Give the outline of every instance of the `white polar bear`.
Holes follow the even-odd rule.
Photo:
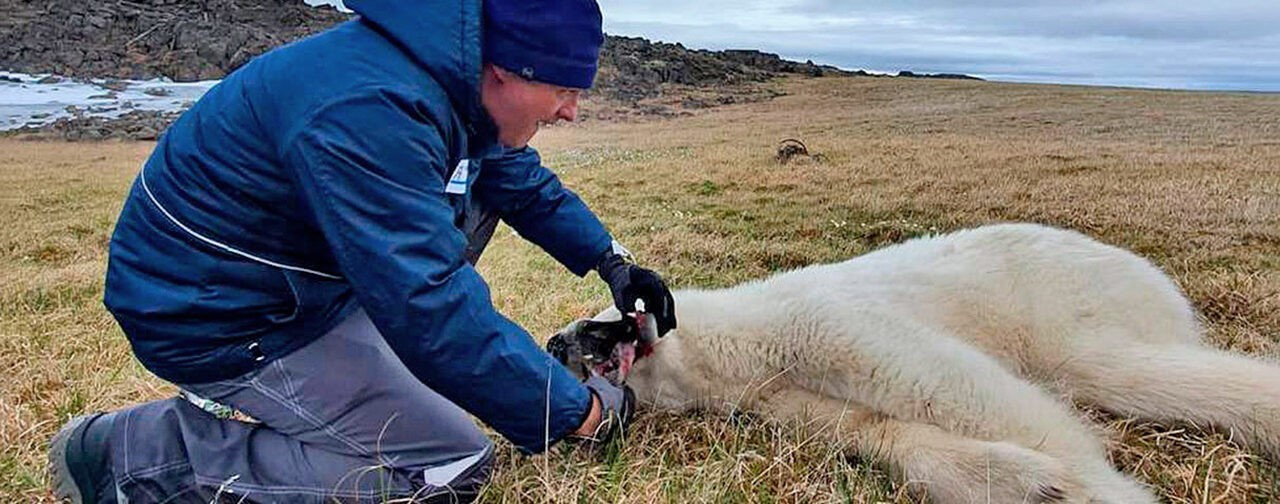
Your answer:
[[[674,292],[680,326],[653,345],[652,354],[635,362],[627,381],[642,403],[673,410],[726,406],[779,418],[827,421],[826,433],[847,445],[849,453],[886,462],[941,503],[1085,502],[1125,504],[1158,502],[1146,487],[1110,466],[1103,442],[1092,426],[1069,407],[1072,399],[1119,414],[1161,421],[1185,421],[1227,429],[1270,456],[1280,456],[1280,366],[1207,347],[1192,307],[1172,281],[1146,259],[1071,231],[1030,224],[1001,224],[908,241],[839,263],[807,267],[726,289]],[[578,320],[555,337],[571,341],[583,336],[589,322]],[[594,320],[619,320],[618,312],[610,308]]]

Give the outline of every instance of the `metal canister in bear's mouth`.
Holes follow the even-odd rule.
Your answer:
[[[614,350],[614,355],[617,366],[617,380],[619,384],[624,383],[631,370],[635,360],[651,355],[659,338],[655,317],[645,312],[638,312],[634,314],[637,333],[636,341],[618,343]]]
[[[612,348],[608,360],[600,361],[593,369],[593,373],[604,376],[617,385],[624,384],[636,360],[649,355],[653,352],[653,346],[658,339],[657,331],[653,316],[644,312],[637,312],[629,316],[632,320],[623,319],[622,323],[632,322],[633,326],[624,331],[632,337],[618,339]]]
[[[653,353],[654,346],[658,343],[659,337],[656,319],[653,315],[645,312],[637,312],[635,315],[637,331],[638,358],[646,357]]]
[[[615,382],[616,385],[624,384],[629,375],[634,362],[636,358],[636,344],[633,342],[622,342],[615,345],[614,357],[617,364],[617,374]]]

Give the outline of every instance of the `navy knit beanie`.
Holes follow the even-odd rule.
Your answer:
[[[596,73],[600,48],[604,41],[601,12],[595,0],[483,0],[483,60],[529,79],[566,87],[586,89],[591,87]]]

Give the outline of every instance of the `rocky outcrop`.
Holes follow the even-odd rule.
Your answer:
[[[82,78],[146,79],[163,76],[179,81],[217,79],[270,48],[324,29],[348,17],[330,8],[310,8],[298,0],[0,0],[0,63],[0,68],[33,74],[49,73]]]
[[[4,135],[26,140],[68,140],[72,141],[121,140],[153,141],[181,114],[177,112],[146,111],[134,110],[113,118],[81,116],[60,119],[46,126],[36,127],[24,127],[4,132]]]
[[[178,81],[219,79],[267,50],[327,28],[352,17],[328,7],[313,8],[295,0],[0,0],[0,68],[31,74],[49,73],[83,79],[146,79],[165,77]],[[870,75],[863,71],[849,72],[830,66],[785,60],[777,55],[754,50],[691,50],[678,43],[652,42],[643,38],[609,36],[603,49],[596,87],[590,90],[586,118],[611,120],[642,116],[669,116],[687,114],[688,110],[771,99],[780,93],[764,83],[778,76]],[[170,113],[132,111],[118,119],[70,117],[36,130],[20,130],[12,133],[23,135],[61,136],[73,139],[100,138],[153,138],[174,115]],[[901,72],[903,77],[951,77]]]
[[[896,77],[911,78],[947,79],[972,80],[983,80],[981,78],[965,74],[947,73],[917,73],[910,71],[899,71]]]
[[[659,94],[663,84],[672,84],[699,87],[732,86],[763,81],[785,74],[800,74],[814,76],[847,74],[833,66],[820,66],[811,62],[801,63],[784,60],[777,55],[754,50],[729,50],[721,51],[691,50],[678,43],[651,42],[645,38],[609,36],[601,56],[601,67],[595,91],[614,99],[633,102]]]
[[[146,79],[165,76],[176,81],[218,79],[266,50],[324,29],[350,17],[329,7],[311,8],[299,0],[0,0],[0,11],[7,12],[0,24],[0,68],[34,74],[48,73],[81,78]],[[834,67],[787,61],[776,55],[752,50],[709,51],[688,49],[680,44],[656,43],[641,38],[609,36],[603,49],[595,94],[630,103],[659,94],[664,83],[702,87],[760,82],[784,73],[818,75],[841,73]]]

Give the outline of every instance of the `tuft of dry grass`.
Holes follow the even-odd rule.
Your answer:
[[[599,212],[615,234],[677,287],[725,286],[809,263],[839,260],[915,236],[997,221],[1031,221],[1067,227],[1143,254],[1174,277],[1201,311],[1210,341],[1221,347],[1274,359],[1280,356],[1280,122],[1280,95],[1156,91],[932,80],[821,78],[775,83],[784,95],[770,101],[702,110],[680,119],[557,126],[535,139],[547,162]],[[121,198],[151,145],[0,142],[0,296],[0,364],[6,371],[0,394],[0,501],[47,501],[42,463],[46,440],[66,417],[88,410],[115,408],[172,393],[172,389],[141,370],[100,301],[106,244]],[[625,446],[605,450],[599,458],[563,448],[536,458],[523,457],[502,442],[498,471],[483,502],[917,502],[910,490],[873,461],[849,460],[814,436],[827,426],[779,423],[749,416],[642,414]],[[1280,500],[1279,466],[1244,450],[1225,434],[1187,425],[1158,425],[1086,411],[1110,435],[1112,459],[1175,503],[1250,503]],[[579,280],[504,227],[480,263],[500,310],[541,337],[608,304],[607,291],[594,277]],[[822,158],[776,163],[777,141],[797,137]]]

